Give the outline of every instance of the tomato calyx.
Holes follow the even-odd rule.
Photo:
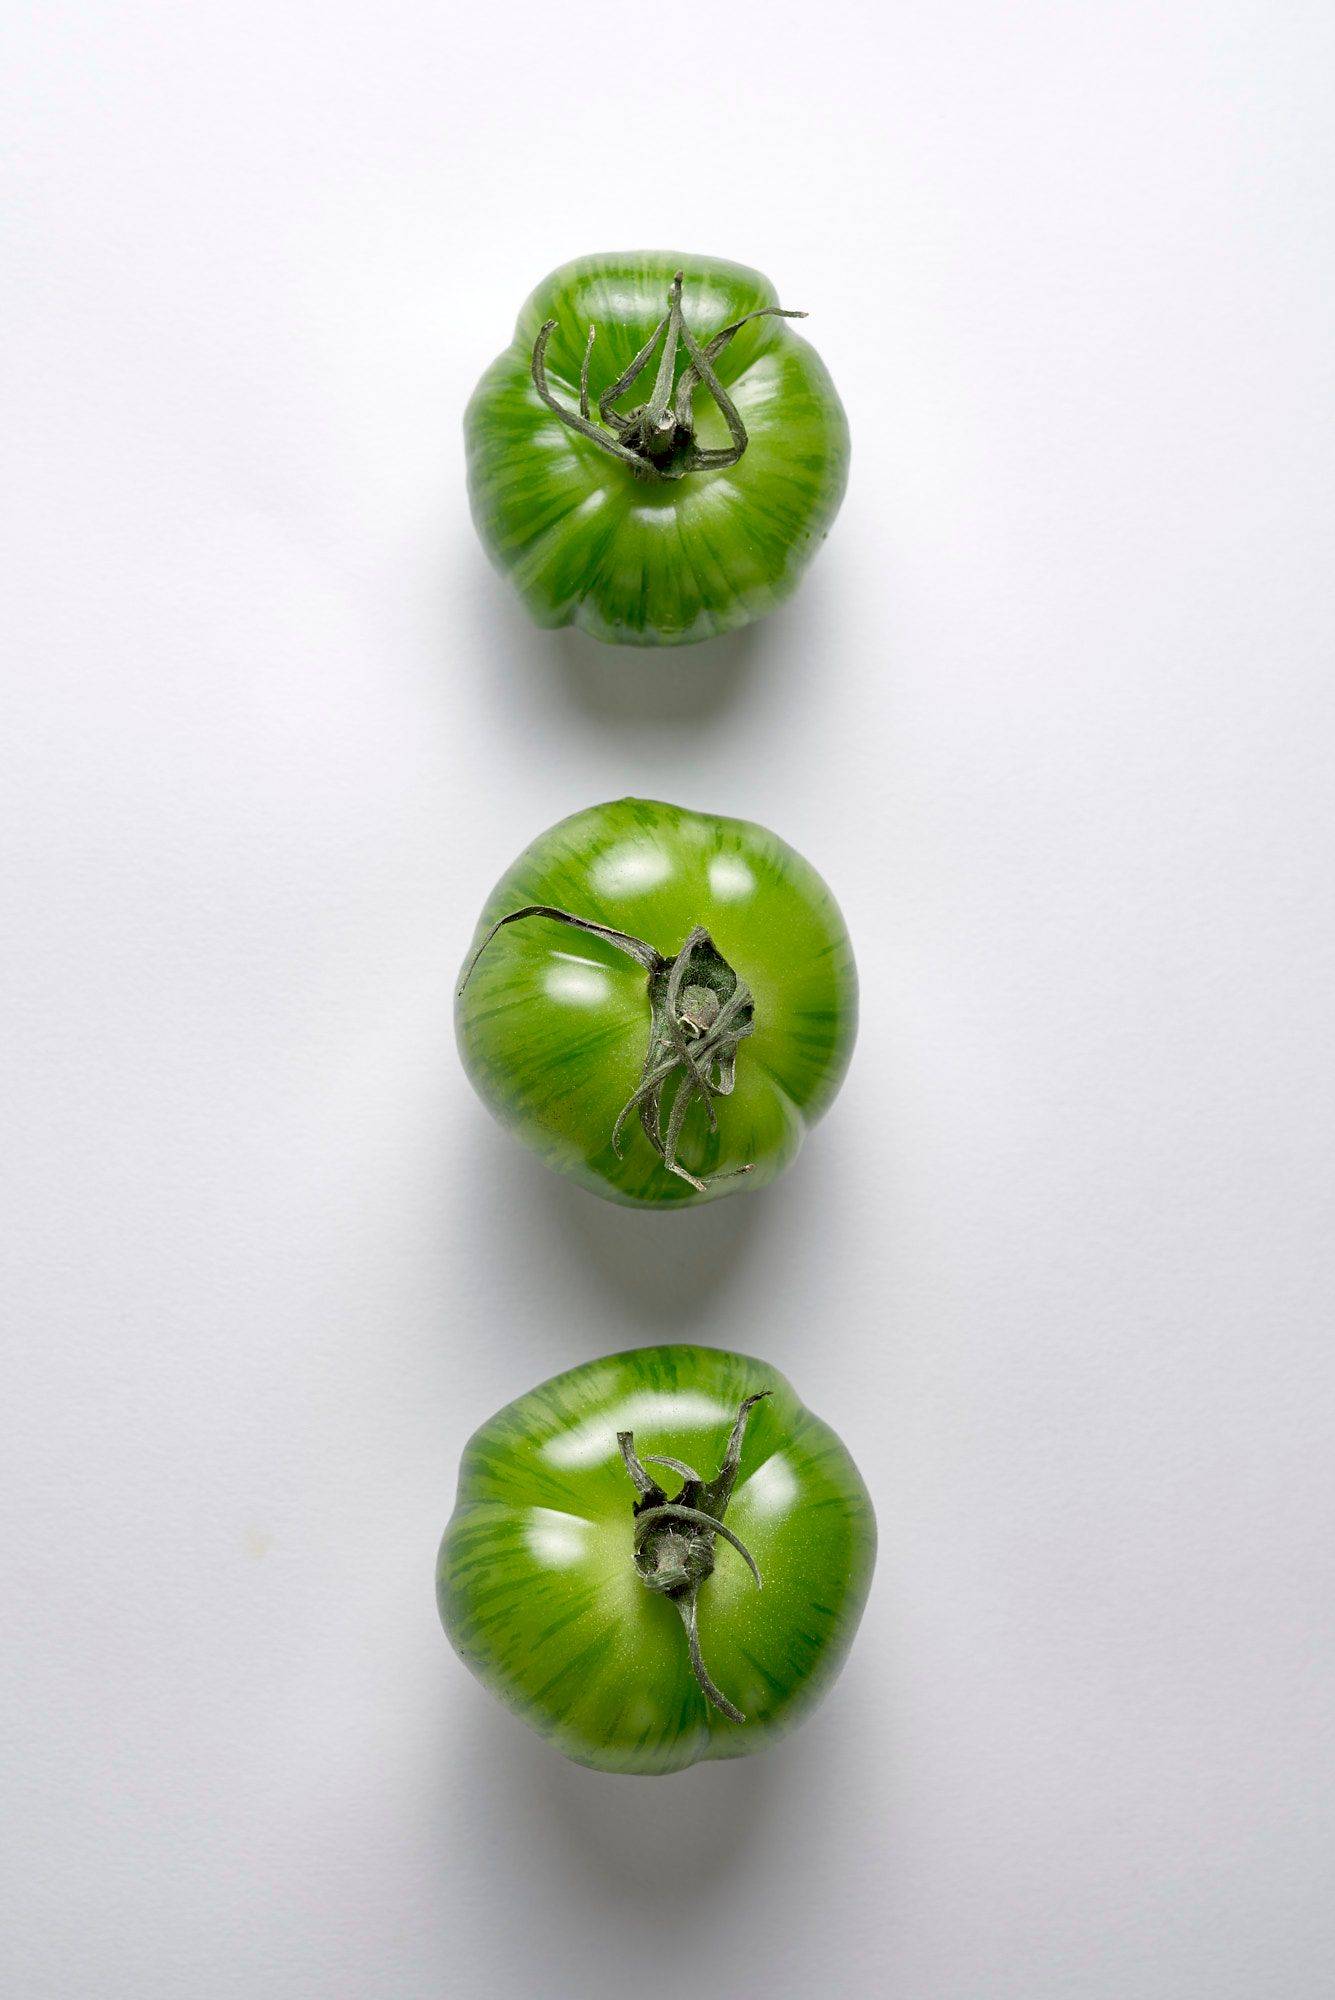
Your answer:
[[[682,308],[683,272],[677,271],[670,286],[667,313],[627,369],[597,400],[598,421],[593,420],[589,396],[589,366],[597,328],[589,325],[580,374],[578,412],[560,402],[549,386],[546,370],[547,346],[558,321],[547,319],[535,339],[531,364],[532,381],[541,400],[568,428],[628,465],[640,479],[677,479],[696,471],[724,469],[736,464],[747,450],[748,436],[739,412],[712,365],[744,325],[762,317],[802,318],[807,314],[774,306],[761,307],[718,331],[702,348],[686,322]],[[731,441],[728,447],[705,449],[697,444],[693,413],[694,395],[703,385],[727,425]],[[630,392],[650,361],[661,339],[662,347],[650,400],[625,413],[614,407],[618,399]],[[676,372],[679,345],[685,350],[686,362],[678,379]]]
[[[615,1155],[622,1159],[624,1127],[633,1113],[666,1169],[703,1194],[712,1183],[682,1165],[676,1156],[687,1112],[697,1096],[703,1103],[711,1132],[719,1130],[713,1099],[730,1095],[734,1089],[738,1046],[755,1030],[754,1003],[749,988],[718,951],[706,929],[692,928],[676,956],[667,959],[646,941],[551,906],[529,905],[503,916],[487,934],[464,974],[460,994],[494,936],[507,925],[540,916],[590,933],[636,960],[647,972],[651,1021],[649,1042],[639,1082],[616,1119],[610,1138]],[[711,1178],[729,1178],[752,1171],[749,1163]]]
[[[716,1539],[722,1537],[742,1556],[759,1589],[763,1579],[749,1550],[723,1520],[739,1469],[742,1443],[751,1409],[772,1392],[766,1390],[746,1397],[739,1407],[719,1472],[707,1482],[687,1464],[670,1456],[636,1455],[633,1431],[618,1432],[618,1445],[629,1476],[639,1496],[634,1505],[633,1561],[644,1586],[668,1597],[681,1614],[693,1673],[708,1702],[736,1724],[744,1723],[746,1717],[720,1690],[705,1667],[698,1636],[698,1597],[701,1586],[713,1572]],[[645,1469],[648,1465],[661,1466],[677,1474],[684,1482],[674,1500]]]

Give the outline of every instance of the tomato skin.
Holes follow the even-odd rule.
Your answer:
[[[769,1746],[812,1710],[842,1667],[866,1601],[876,1554],[873,1506],[857,1468],[835,1432],[805,1409],[784,1377],[759,1360],[684,1344],[622,1353],[561,1374],[505,1407],[473,1436],[463,1454],[455,1509],[441,1544],[437,1569],[437,1605],[450,1642],[478,1679],[551,1743],[578,1762],[609,1772],[665,1774],[706,1759],[746,1755]],[[675,1455],[700,1468],[716,1464],[742,1397],[769,1390],[751,1414],[727,1521],[753,1553],[764,1581],[758,1592],[742,1560],[725,1546],[698,1599],[702,1650],[715,1679],[746,1714],[735,1724],[708,1703],[692,1675],[677,1609],[643,1585],[631,1560],[634,1492],[618,1452],[617,1432],[631,1430],[640,1451]]]
[[[590,365],[591,400],[619,377],[662,318],[673,274],[685,272],[684,309],[699,340],[778,298],[767,278],[743,265],[674,253],[646,252],[590,256],[560,267],[539,285],[521,311],[512,343],[483,376],[464,415],[469,491],[475,525],[494,567],[510,577],[535,622],[544,627],[576,626],[600,640],[641,646],[691,643],[749,623],[789,596],[835,518],[847,483],[850,440],[842,405],[819,355],[782,319],[764,317],[743,328],[715,364],[749,434],[746,451],[736,465],[668,480],[645,479],[566,426],[541,402],[530,375],[534,342],[547,319],[557,321],[547,354],[548,380],[563,405],[575,408],[588,326],[598,327]],[[696,392],[694,407],[701,445],[727,445],[727,427],[706,393]],[[652,383],[652,365],[622,405],[630,408]]]
[[[601,1196],[632,1206],[678,1208],[765,1185],[785,1169],[842,1084],[857,1030],[857,975],[844,921],[826,885],[803,858],[763,827],[652,801],[625,799],[573,814],[533,842],[498,882],[482,911],[465,966],[500,917],[532,903],[548,904],[637,936],[667,955],[678,951],[692,926],[703,925],[755,996],[755,1033],[739,1047],[734,1093],[714,1101],[719,1131],[710,1133],[702,1104],[693,1103],[683,1126],[681,1156],[709,1182],[703,1193],[668,1172],[633,1117],[626,1126],[621,1159],[613,1151],[612,1130],[642,1071],[650,1019],[644,970],[604,942],[546,918],[530,918],[497,933],[477,960],[455,1003],[460,1054],[473,1086],[497,1119],[552,1166]]]

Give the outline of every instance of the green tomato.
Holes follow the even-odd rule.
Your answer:
[[[559,268],[539,286],[520,313],[513,342],[484,375],[464,417],[470,498],[479,534],[495,567],[512,578],[534,620],[544,628],[575,624],[599,639],[647,646],[689,643],[741,626],[769,611],[791,592],[836,516],[846,486],[850,443],[843,408],[819,355],[790,331],[771,284],[753,269],[714,259],[635,253],[588,257]]]
[[[836,1434],[804,1408],[785,1379],[761,1361],[684,1344],[618,1354],[557,1376],[503,1409],[472,1437],[463,1456],[456,1505],[438,1554],[437,1597],[443,1625],[458,1654],[480,1681],[547,1739],[576,1761],[605,1771],[658,1774],[766,1748],[812,1710],[841,1668],[864,1607],[874,1565],[876,1533],[872,1503],[856,1467]]]
[[[789,1163],[843,1081],[856,1031],[857,983],[852,951],[840,912],[824,882],[800,856],[764,828],[655,802],[627,799],[576,813],[537,839],[499,880],[480,917],[458,997],[455,1022],[462,1059],[474,1087],[495,1116],[549,1164],[604,1197],[637,1206],[683,1206],[772,1181]]]

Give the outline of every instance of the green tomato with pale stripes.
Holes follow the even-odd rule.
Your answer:
[[[649,252],[590,256],[559,268],[538,287],[521,311],[512,343],[482,377],[464,419],[473,520],[493,564],[511,579],[540,627],[577,626],[601,640],[640,645],[687,644],[747,624],[787,598],[836,518],[848,477],[847,421],[830,376],[815,350],[793,332],[770,282],[754,270],[716,259]]]
[[[469,1079],[494,1115],[548,1164],[604,1197],[633,1206],[677,1208],[767,1184],[787,1167],[843,1082],[857,1027],[857,980],[851,945],[838,905],[815,869],[781,839],[757,825],[651,801],[626,799],[576,813],[536,839],[503,875],[482,909],[455,1004],[458,1043]]]
[[[870,1586],[877,1540],[872,1503],[853,1460],[835,1432],[804,1408],[783,1376],[757,1359],[683,1344],[622,1353],[561,1374],[505,1407],[471,1438],[462,1460],[456,1506],[440,1547],[436,1591],[442,1623],[456,1651],[482,1684],[571,1759],[608,1772],[665,1774],[706,1759],[742,1756],[769,1746],[810,1712],[837,1676],[852,1642]]]

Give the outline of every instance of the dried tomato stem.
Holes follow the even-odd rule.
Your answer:
[[[508,925],[537,916],[564,923],[597,937],[637,961],[647,972],[650,1009],[650,1036],[640,1078],[615,1121],[610,1137],[614,1153],[622,1158],[624,1127],[633,1114],[667,1170],[703,1194],[711,1181],[690,1171],[676,1157],[686,1115],[696,1098],[703,1103],[711,1130],[718,1130],[714,1099],[730,1095],[734,1088],[738,1047],[755,1029],[754,1004],[748,987],[722,957],[705,929],[694,927],[674,958],[666,958],[644,940],[551,906],[530,904],[507,914],[491,927],[464,973],[460,994],[495,936]],[[712,1178],[731,1177],[751,1171],[750,1162]]]
[[[748,1548],[722,1520],[736,1480],[748,1417],[754,1405],[771,1392],[763,1391],[745,1398],[739,1408],[718,1474],[707,1483],[678,1459],[654,1455],[642,1461],[635,1452],[633,1432],[618,1433],[618,1443],[627,1472],[639,1496],[634,1505],[633,1559],[643,1584],[674,1601],[683,1621],[692,1671],[708,1702],[736,1724],[744,1723],[745,1715],[718,1689],[703,1660],[698,1633],[698,1598],[701,1587],[714,1570],[714,1542],[721,1536],[744,1558],[759,1589],[761,1574]],[[645,1470],[646,1464],[662,1465],[684,1477],[681,1491],[673,1500]]]
[[[675,480],[695,471],[722,470],[739,462],[748,447],[748,434],[740,414],[712,365],[743,326],[763,316],[802,318],[806,313],[774,306],[758,308],[718,331],[702,347],[685,320],[682,304],[683,273],[678,271],[669,288],[668,313],[622,375],[598,399],[598,422],[591,417],[587,377],[596,328],[588,328],[580,374],[578,411],[560,402],[550,387],[546,372],[547,346],[558,322],[550,318],[539,330],[532,353],[531,374],[539,398],[569,429],[630,467],[638,478]],[[731,441],[727,448],[701,448],[696,440],[692,401],[699,386],[704,386],[726,423]],[[617,399],[631,390],[662,339],[662,348],[649,401],[626,414],[613,408]],[[686,364],[677,377],[678,347],[685,349]]]

